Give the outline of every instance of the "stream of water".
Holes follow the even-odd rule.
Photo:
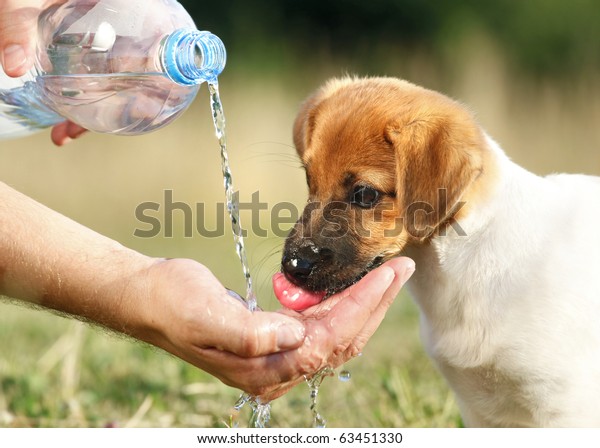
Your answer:
[[[230,295],[245,302],[250,311],[260,311],[253,287],[251,274],[247,260],[244,238],[239,213],[239,197],[235,193],[227,149],[226,130],[226,122],[217,82],[208,83],[213,121],[221,152],[222,168],[226,198],[226,204],[231,220],[236,251],[241,262],[242,270],[246,283],[246,298],[241,297],[233,291],[229,291]],[[241,410],[247,403],[251,407],[252,413],[249,423],[249,427],[260,428],[267,427],[271,416],[271,403],[262,403],[259,398],[243,393],[234,406],[236,412]],[[333,369],[326,368],[305,378],[310,390],[310,409],[313,415],[313,427],[326,427],[326,421],[317,410],[317,398],[320,386],[324,378],[333,374]]]

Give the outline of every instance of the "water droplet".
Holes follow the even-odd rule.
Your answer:
[[[338,379],[343,382],[349,382],[351,379],[351,372],[347,370],[341,370],[338,375]]]
[[[313,427],[316,428],[326,428],[327,421],[326,423],[326,421],[318,412],[314,417]]]

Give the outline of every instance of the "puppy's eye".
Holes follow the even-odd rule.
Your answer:
[[[377,202],[379,198],[380,194],[377,190],[369,186],[359,185],[354,188],[350,201],[353,204],[357,205],[362,208],[370,208],[374,206]]]

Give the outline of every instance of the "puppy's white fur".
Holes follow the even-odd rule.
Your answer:
[[[498,145],[487,136],[487,149],[498,172],[498,179],[491,192],[458,221],[468,236],[461,236],[449,229],[446,236],[434,237],[430,244],[409,249],[407,254],[416,260],[417,271],[410,281],[410,288],[421,311],[421,330],[426,349],[455,391],[466,426],[589,426],[600,426],[600,184],[600,177],[561,174],[544,177],[536,176],[510,161]]]

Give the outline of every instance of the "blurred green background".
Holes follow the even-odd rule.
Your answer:
[[[561,171],[600,174],[600,9],[594,0],[496,0],[483,2],[474,0],[270,1],[225,0],[209,3],[182,1],[199,26],[221,36],[228,50],[228,64],[220,80],[234,180],[242,201],[249,202],[254,191],[271,206],[286,200],[301,208],[306,199],[305,179],[292,147],[291,126],[300,101],[328,78],[348,74],[397,76],[445,93],[470,106],[484,127],[516,162],[539,174]],[[174,237],[135,238],[135,228],[148,228],[134,218],[135,206],[148,200],[164,205],[164,190],[172,190],[175,201],[206,204],[208,229],[217,225],[216,204],[223,201],[219,153],[210,117],[208,93],[203,86],[194,104],[177,122],[153,134],[137,137],[88,135],[64,148],[53,148],[47,131],[24,139],[0,142],[0,180],[67,216],[148,255],[193,258],[210,267],[225,285],[242,292],[244,282],[228,228],[222,238],[184,237],[182,214],[175,214]],[[0,426],[221,426],[229,424],[229,407],[240,394],[205,374],[160,352],[47,313],[26,309],[5,301],[0,306]],[[460,426],[454,399],[423,353],[418,337],[418,315],[408,296],[401,296],[361,357],[348,364],[353,377],[349,384],[327,379],[320,394],[320,409],[330,426]],[[249,236],[247,247],[261,305],[268,309],[276,309],[269,278],[278,268],[282,240],[270,232],[268,237]],[[311,421],[307,387],[300,386],[273,405],[274,426],[309,426]],[[269,211],[261,213],[261,227],[269,229]],[[250,216],[242,214],[242,223],[249,224]]]

